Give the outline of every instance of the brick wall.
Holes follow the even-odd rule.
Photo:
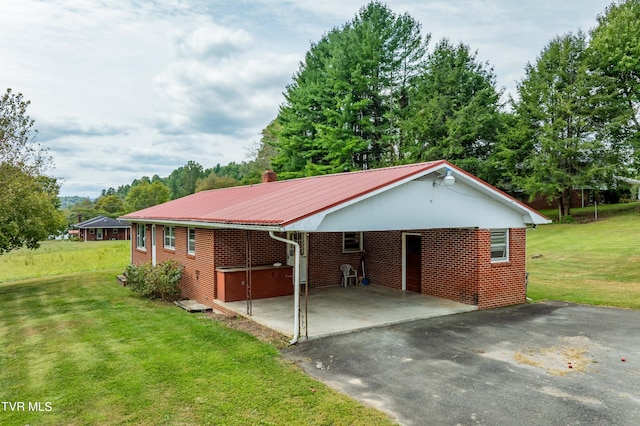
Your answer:
[[[400,290],[402,289],[402,231],[389,231],[387,232],[368,232],[364,233],[365,262],[365,269],[366,275],[371,284],[393,288]]]
[[[434,229],[421,231],[422,237],[422,293],[429,295],[445,298],[467,304],[477,304],[478,298],[478,243],[476,237],[476,231],[472,229]]]
[[[343,253],[343,235],[341,231],[338,233],[313,233],[309,235],[308,244],[308,282],[310,287],[318,287],[337,286],[341,285],[342,275],[339,267],[343,264],[349,264],[360,271],[361,252],[349,253]]]
[[[491,263],[490,254],[490,230],[477,230],[479,244],[482,248],[479,252],[479,277],[478,284],[479,292],[478,309],[486,309],[522,303],[526,302],[526,229],[509,229],[509,262]]]
[[[111,228],[103,228],[102,240],[110,240],[114,239],[119,240],[126,240],[130,238],[131,232],[129,229]],[[98,241],[97,236],[97,229],[92,229],[91,231],[88,229],[80,229],[80,239],[84,241]],[[114,234],[114,230],[116,231]],[[93,231],[93,233],[90,232]]]
[[[490,263],[490,230],[470,229],[434,229],[408,232],[419,233],[422,237],[422,294],[437,296],[464,303],[476,305],[481,309],[524,303],[526,298],[525,289],[526,233],[524,229],[511,229],[509,239],[510,262]],[[157,262],[173,257],[186,267],[181,286],[184,296],[206,303],[211,303],[216,297],[216,266],[245,266],[245,230],[196,230],[196,255],[187,255],[187,229],[179,226],[175,230],[175,250],[163,249],[163,226],[156,226],[157,237]],[[339,268],[342,263],[352,264],[361,275],[361,253],[342,253],[342,233],[316,233],[309,235],[308,268],[308,282],[311,287],[340,286],[342,275]],[[364,232],[366,274],[372,284],[400,289],[402,285],[402,231]],[[270,238],[267,232],[251,231],[252,265],[263,265],[286,261],[286,245]],[[151,260],[151,226],[147,224],[147,252],[136,250],[135,225],[132,231],[133,263],[138,264]]]

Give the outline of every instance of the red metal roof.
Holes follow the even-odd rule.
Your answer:
[[[245,225],[269,225],[284,226],[366,194],[448,163],[443,160],[438,161],[354,172],[318,176],[206,191],[201,192],[159,205],[128,214],[121,218],[128,220],[171,221],[190,221]]]

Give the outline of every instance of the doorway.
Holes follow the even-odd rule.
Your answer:
[[[403,245],[404,252],[403,261],[403,289],[414,292],[421,293],[421,278],[422,250],[421,235],[417,234],[403,234],[404,238]]]

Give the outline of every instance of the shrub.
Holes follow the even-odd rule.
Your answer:
[[[148,262],[141,265],[128,265],[124,273],[127,279],[127,286],[133,291],[141,296],[153,299],[157,298],[169,301],[173,301],[178,300],[181,296],[179,285],[182,275],[184,267],[175,260],[168,260],[155,266]]]

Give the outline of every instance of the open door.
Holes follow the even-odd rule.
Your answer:
[[[404,260],[403,265],[405,286],[405,290],[421,293],[421,284],[422,244],[420,235],[412,234],[404,234]]]

